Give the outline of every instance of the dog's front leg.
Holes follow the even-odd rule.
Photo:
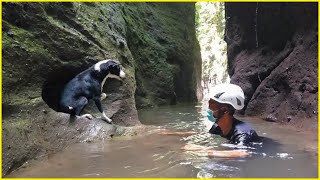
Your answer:
[[[83,117],[88,119],[91,120],[93,119],[93,116],[90,114],[85,114],[80,116],[81,117]]]
[[[95,103],[97,107],[102,114],[102,117],[101,118],[107,122],[111,124],[112,122],[112,120],[106,116],[105,112],[103,111],[101,102],[100,97],[95,97],[97,98],[94,98]]]
[[[103,100],[107,97],[106,93],[101,93],[100,99]]]

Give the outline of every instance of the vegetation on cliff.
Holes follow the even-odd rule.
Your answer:
[[[225,18],[224,16],[225,12],[224,7],[224,3],[220,2],[196,2],[196,23],[197,37],[199,41],[201,49],[202,65],[203,72],[202,73],[202,81],[204,88],[204,93],[205,95],[209,93],[209,90],[215,85],[231,81],[227,72],[227,57],[226,50],[227,46],[224,40]]]

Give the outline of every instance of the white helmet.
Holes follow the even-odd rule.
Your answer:
[[[233,84],[221,84],[215,86],[210,93],[210,98],[220,103],[224,103],[232,105],[236,110],[241,110],[244,106],[244,93],[240,86]]]

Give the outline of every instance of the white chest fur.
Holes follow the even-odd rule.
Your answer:
[[[118,76],[114,75],[110,73],[103,79],[103,80],[101,84],[101,92],[102,92],[105,82],[107,78],[114,78],[120,80],[122,79]],[[122,71],[120,72],[121,76],[122,78],[122,76],[125,77],[125,73]]]
[[[102,92],[105,82],[108,77],[108,74],[103,80],[101,84],[101,92]]]

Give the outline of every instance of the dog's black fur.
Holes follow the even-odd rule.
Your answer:
[[[102,107],[101,100],[101,93],[102,87],[105,81],[105,79],[109,77],[114,78],[120,77],[121,70],[124,75],[119,64],[112,60],[104,60],[92,66],[86,70],[80,73],[76,76],[64,86],[59,103],[59,111],[70,114],[72,116],[79,115],[83,110],[87,104],[89,100],[93,99],[96,105],[99,110],[103,115],[105,119],[107,118],[110,124],[111,120],[106,117]],[[98,67],[100,70],[95,69]]]

